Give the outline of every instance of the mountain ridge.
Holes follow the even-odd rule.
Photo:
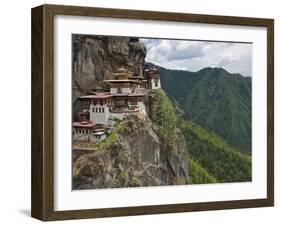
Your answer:
[[[215,67],[207,67],[195,72],[167,69],[148,62],[147,67],[155,67],[160,70],[162,87],[173,101],[183,112],[181,113],[183,118],[196,123],[208,130],[215,133],[225,139],[231,145],[237,148],[242,152],[251,154],[251,77],[245,77],[236,73],[229,73],[226,69]]]

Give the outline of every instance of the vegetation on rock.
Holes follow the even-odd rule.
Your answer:
[[[166,146],[168,150],[173,150],[176,148],[177,134],[177,118],[175,110],[171,102],[163,90],[157,90],[156,93],[155,97],[155,101],[156,105],[154,110],[155,110],[156,119],[155,122],[157,133],[160,138],[161,142]]]
[[[92,144],[95,150],[98,151],[103,151],[107,149],[111,145],[114,143],[118,142],[118,133],[120,129],[124,126],[124,121],[122,124],[122,122],[118,120],[115,125],[114,129],[112,131],[107,138],[98,143],[94,144]]]

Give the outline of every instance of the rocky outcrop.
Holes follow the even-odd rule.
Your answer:
[[[77,97],[87,94],[95,88],[97,87],[106,88],[102,82],[105,79],[112,78],[112,72],[121,67],[124,67],[133,72],[138,76],[143,76],[143,71],[146,53],[146,49],[143,43],[136,38],[122,37],[98,36],[82,35],[74,34],[72,37],[72,53],[73,91],[73,101],[75,101]]]
[[[152,186],[163,185],[186,184],[188,176],[187,161],[186,143],[184,138],[180,131],[178,131],[177,148],[176,152],[166,150],[161,144],[157,135],[153,129],[152,123],[148,117],[142,118],[135,116],[130,116],[119,124],[111,135],[107,139],[107,141],[102,144],[92,153],[76,156],[73,163],[73,189],[107,188],[118,187]]]

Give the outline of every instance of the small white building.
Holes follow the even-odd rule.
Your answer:
[[[74,122],[73,125],[73,140],[77,141],[94,142],[95,142],[95,140],[92,134],[93,134],[94,129],[96,125],[96,124],[90,121],[85,121],[81,122]]]
[[[148,69],[144,71],[147,73],[148,79],[148,84],[149,88],[153,90],[157,89],[161,89],[160,73],[159,70],[155,69]]]
[[[89,120],[94,122],[98,124],[106,124],[108,123],[108,119],[110,116],[110,110],[113,105],[112,99],[112,95],[108,93],[98,93],[100,94],[84,96],[80,97],[81,100],[82,98],[83,108],[89,111]]]
[[[104,140],[106,137],[106,133],[103,131],[96,131],[98,132],[94,132],[93,135],[94,138],[96,142],[98,142]]]
[[[84,122],[74,122],[73,125],[73,140],[76,141],[83,141],[87,143],[93,143],[101,141],[106,138],[106,133],[104,128],[99,128],[97,124],[91,121],[86,121]]]

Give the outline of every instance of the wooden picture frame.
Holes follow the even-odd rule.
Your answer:
[[[130,10],[54,5],[43,5],[32,9],[32,117],[32,188],[31,213],[32,217],[45,221],[105,217],[169,213],[193,211],[213,210],[243,208],[274,206],[274,23],[273,19],[269,19],[238,17],[175,13]],[[267,29],[267,161],[267,198],[263,199],[256,199],[195,203],[183,203],[164,205],[144,206],[113,208],[85,209],[81,209],[65,211],[54,211],[54,161],[53,144],[54,107],[53,103],[54,95],[54,15],[62,15],[135,19],[147,20],[200,23],[224,25],[233,25],[263,27]]]

